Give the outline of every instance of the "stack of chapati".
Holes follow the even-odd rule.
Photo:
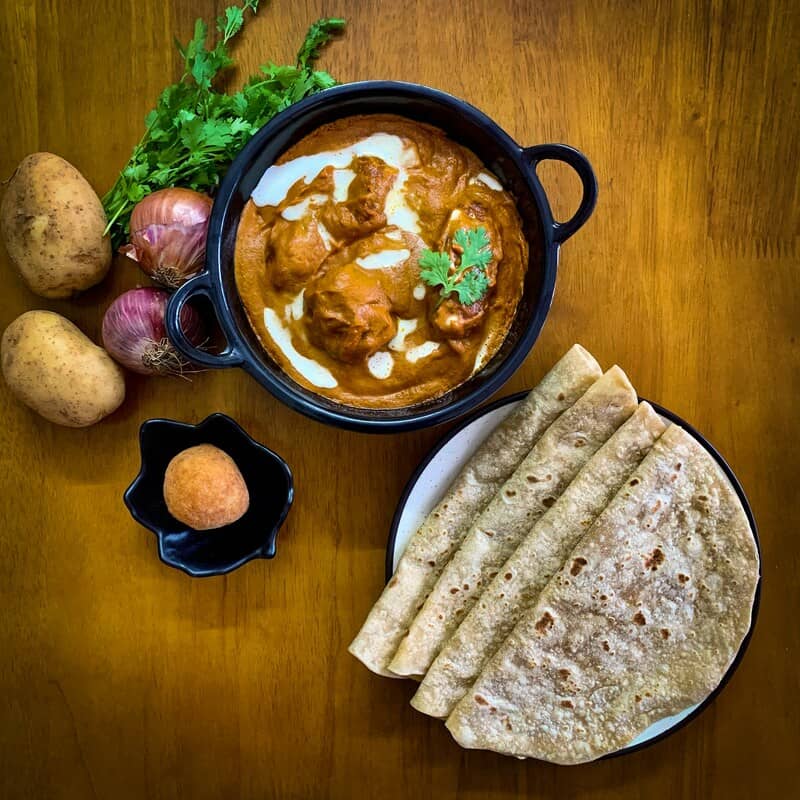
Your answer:
[[[395,572],[349,650],[368,667],[381,675],[422,679],[411,705],[424,713],[442,718],[460,745],[568,764],[592,760],[626,745],[652,723],[702,700],[721,681],[749,628],[759,566],[755,542],[738,496],[712,456],[679,426],[666,424],[636,393],[622,370],[615,366],[604,373],[586,350],[576,344],[479,448],[411,540]]]

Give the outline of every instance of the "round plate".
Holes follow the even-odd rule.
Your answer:
[[[478,409],[442,438],[416,469],[405,488],[393,518],[387,547],[386,566],[386,580],[390,578],[409,540],[433,508],[464,465],[487,435],[511,413],[528,393],[520,392]],[[757,616],[761,586],[760,571],[755,594],[750,627],[731,665],[717,687],[700,703],[687,708],[675,715],[661,719],[649,727],[625,747],[606,757],[628,753],[654,742],[670,734],[702,712],[723,688],[737,667],[749,643]],[[690,434],[707,450],[720,466],[736,492],[743,506],[755,541],[760,563],[761,553],[755,521],[748,501],[736,476],[722,457],[706,439],[677,415],[651,402],[652,407],[666,420],[677,424]]]

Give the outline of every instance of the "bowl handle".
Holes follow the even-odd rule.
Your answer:
[[[564,144],[543,144],[529,147],[523,149],[523,157],[531,169],[535,172],[539,163],[545,160],[555,160],[564,162],[573,168],[577,173],[581,181],[583,189],[583,195],[577,210],[571,218],[564,222],[553,221],[553,235],[556,242],[562,244],[582,227],[590,216],[596,204],[598,192],[598,183],[593,170],[586,156],[576,149]]]
[[[208,272],[203,272],[184,283],[175,291],[168,303],[165,320],[168,338],[184,356],[194,363],[207,368],[222,368],[242,365],[243,357],[228,340],[224,351],[218,354],[207,352],[195,347],[184,334],[180,321],[181,313],[186,302],[196,296],[202,296],[207,299],[218,316],[216,307],[213,301]]]

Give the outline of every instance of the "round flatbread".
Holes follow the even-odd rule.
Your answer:
[[[449,717],[446,725],[460,745],[565,764],[587,762],[622,748],[653,723],[703,700],[722,680],[749,629],[760,569],[756,543],[737,493],[709,452],[677,425],[669,427],[542,592],[535,606],[528,610]]]
[[[591,457],[637,409],[637,396],[625,373],[617,365],[607,371],[579,400],[556,419],[470,528],[460,546],[445,567],[422,608],[414,619],[388,667],[390,671],[403,676],[423,676],[442,647],[486,587],[532,526],[555,502],[570,482]]]
[[[484,666],[510,633],[525,610],[533,605],[551,577],[562,567],[567,556],[626,481],[667,426],[647,402],[642,402],[637,410],[591,458],[558,500],[531,529],[448,641],[431,666],[411,702],[416,709],[436,717],[446,718],[478,677]]]
[[[602,374],[602,370],[589,352],[576,343],[553,367],[513,413],[486,438],[467,463],[409,543],[393,576],[374,605],[361,629],[348,650],[370,669],[379,674],[395,677],[387,668],[399,644],[453,552],[457,549],[469,527],[555,419],[578,400]]]

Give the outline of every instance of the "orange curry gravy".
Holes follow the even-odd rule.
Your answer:
[[[490,359],[505,338],[521,294],[529,254],[515,203],[474,154],[447,138],[440,129],[393,115],[365,115],[346,118],[320,128],[290,148],[264,175],[241,213],[234,260],[237,287],[251,324],[269,355],[298,383],[333,400],[357,407],[401,407],[431,399],[459,385]],[[485,228],[494,254],[487,268],[490,286],[487,296],[470,306],[460,304],[455,294],[446,298],[420,280],[418,259],[424,248],[448,252],[456,263],[460,253],[451,249],[453,233],[460,228]]]

